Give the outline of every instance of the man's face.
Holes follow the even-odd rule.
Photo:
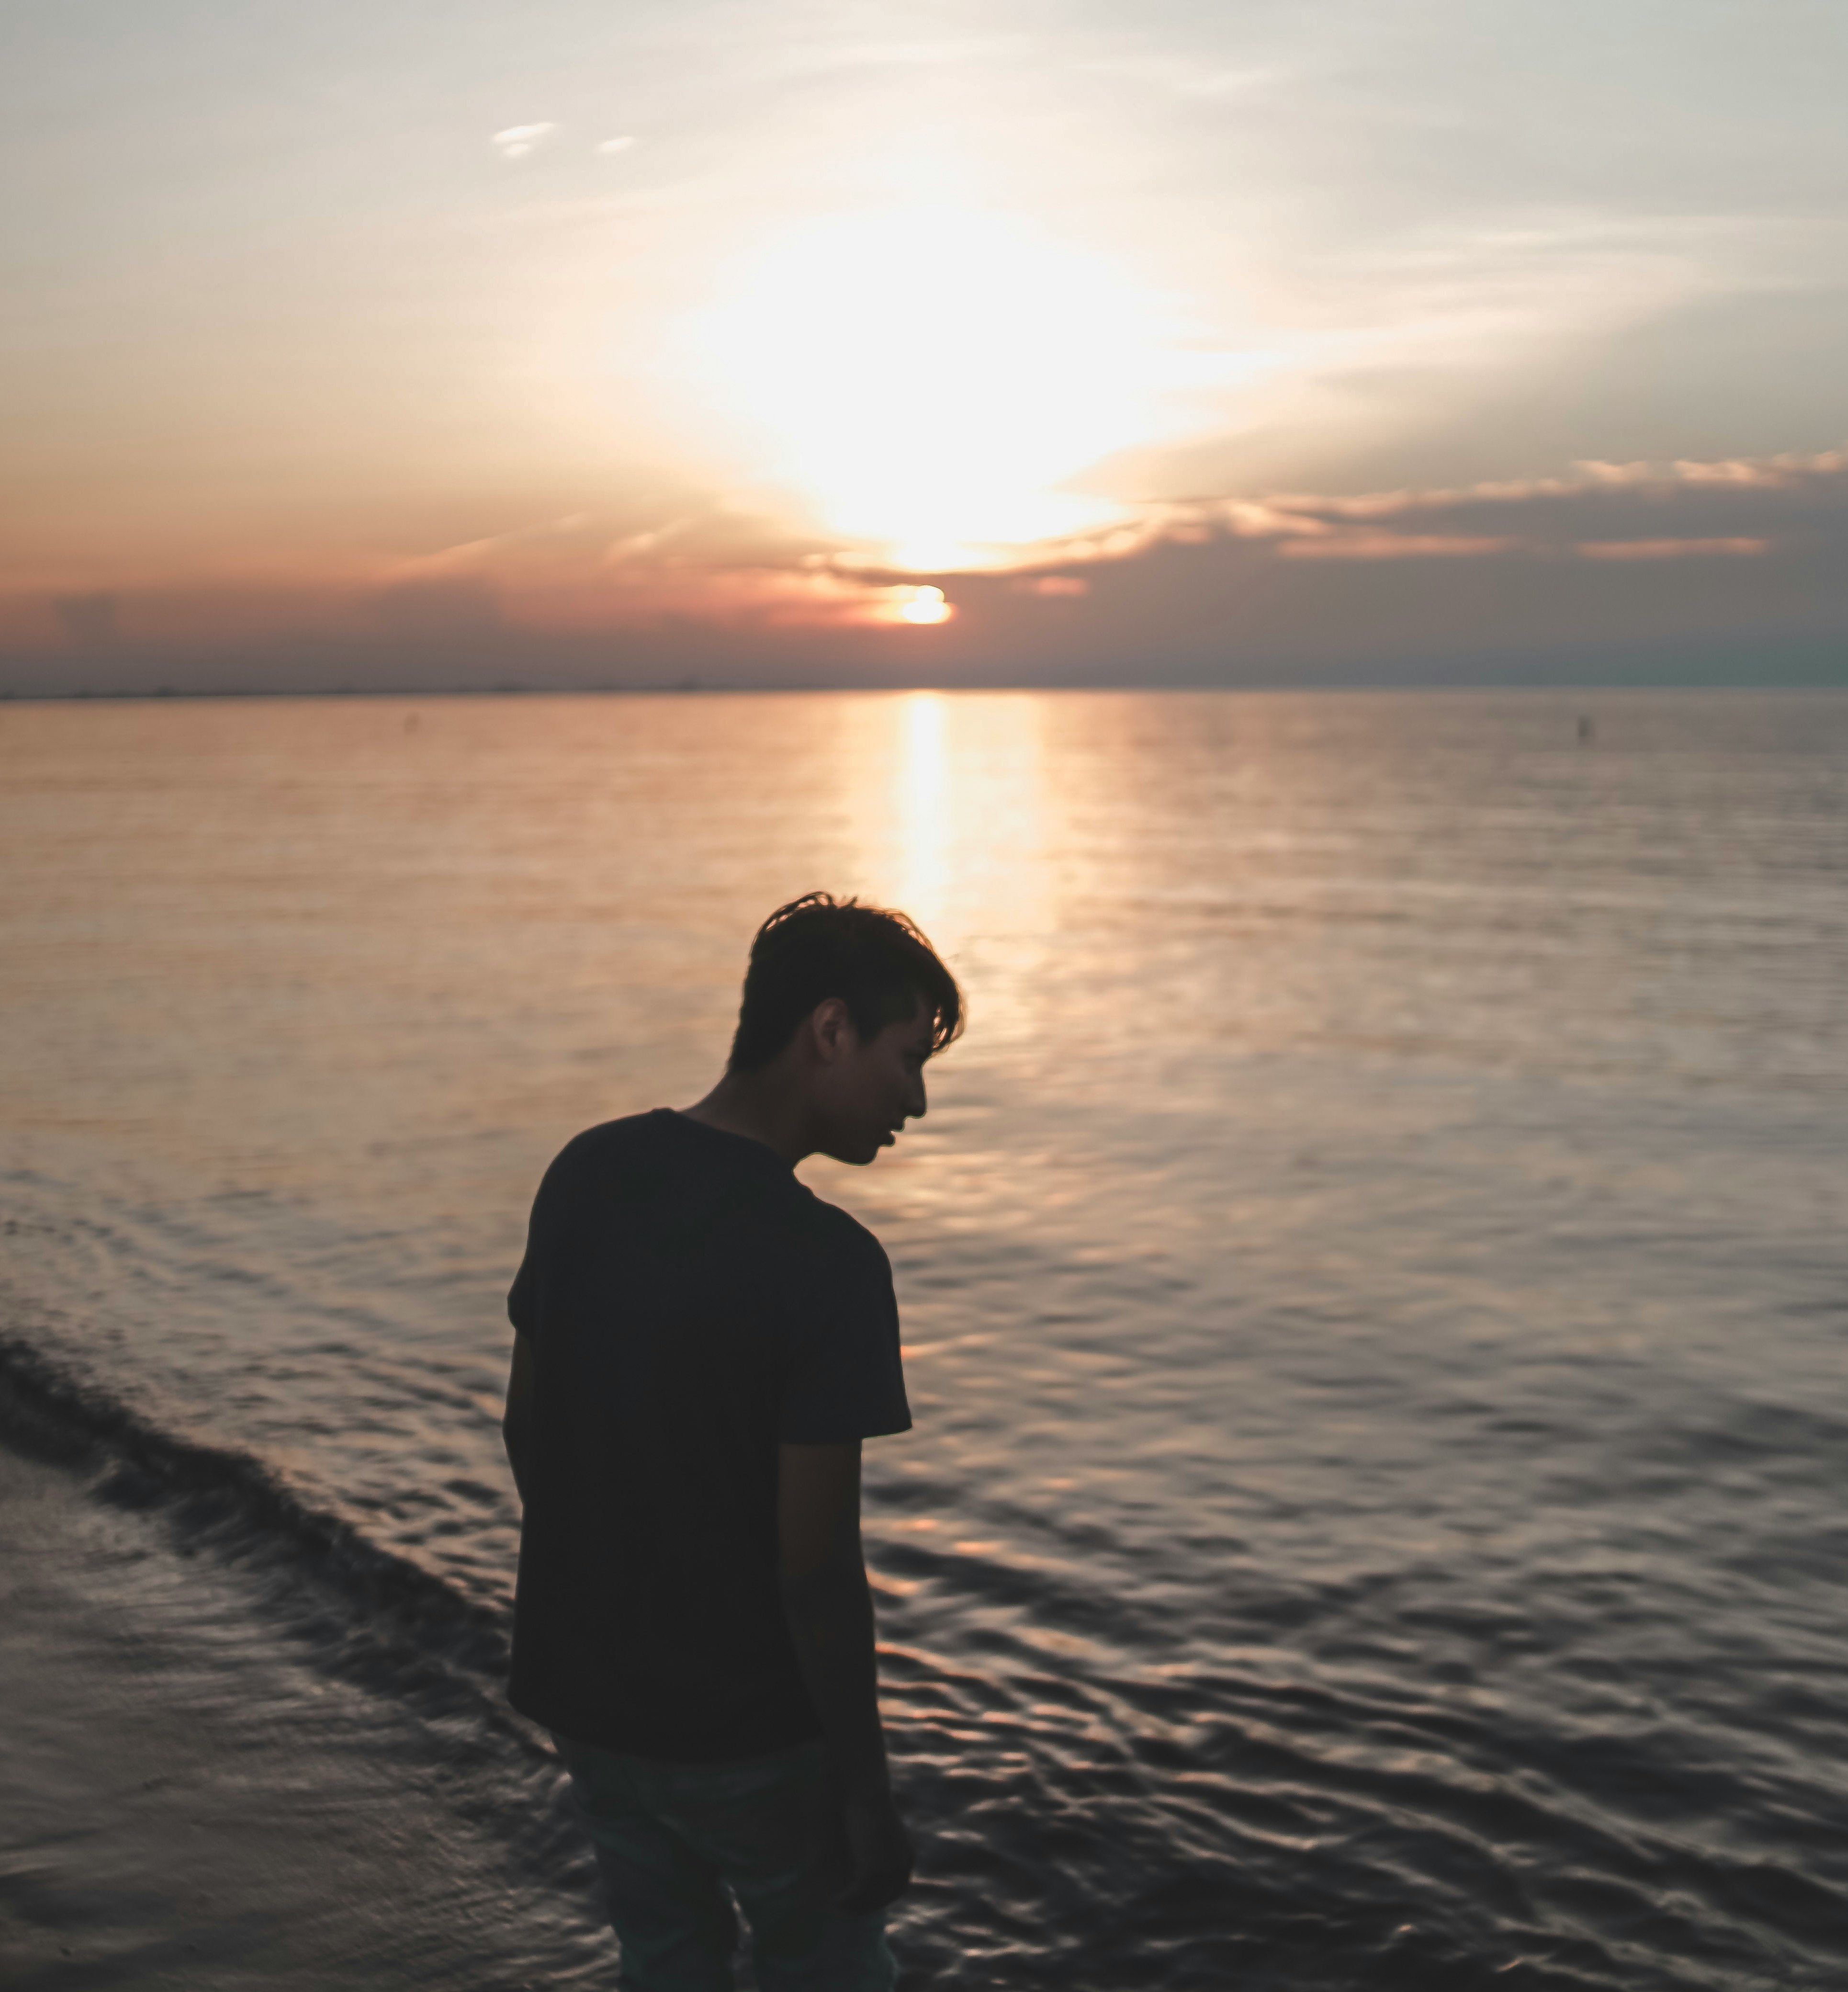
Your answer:
[[[873,1037],[863,1039],[846,1019],[817,1091],[822,1120],[820,1151],[836,1159],[861,1166],[871,1162],[881,1148],[891,1145],[905,1120],[921,1117],[927,1111],[923,1069],[931,1050],[933,1015],[921,998],[912,1017],[888,1025]]]

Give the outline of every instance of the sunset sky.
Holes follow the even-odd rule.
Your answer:
[[[652,682],[1302,681],[1500,676],[1848,677],[1848,9],[1831,0],[1419,0],[879,5],[446,0],[12,0],[1,24],[0,690]]]

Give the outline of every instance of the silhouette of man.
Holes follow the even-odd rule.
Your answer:
[[[904,916],[813,893],[777,910],[755,936],[727,1070],[704,1100],[595,1127],[566,1145],[542,1180],[508,1309],[516,1331],[503,1434],[523,1506],[510,1700],[552,1732],[597,1851],[627,1986],[636,1992],[714,1992],[734,1985],[735,1899],[752,1929],[753,1966],[764,1992],[887,1992],[895,1975],[882,1912],[909,1882],[912,1850],[892,1796],[878,1702],[874,1619],[860,1543],[861,1441],[909,1428],[890,1265],[873,1235],[797,1182],[794,1165],[816,1152],[864,1165],[926,1109],[924,1065],[960,1031],[962,999],[951,974]]]

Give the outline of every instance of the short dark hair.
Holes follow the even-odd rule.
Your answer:
[[[738,1021],[728,1069],[746,1073],[765,1067],[788,1045],[803,1020],[830,997],[840,999],[863,1040],[913,1015],[920,1001],[929,1008],[932,1022],[930,1051],[940,1051],[960,1034],[963,1022],[963,998],[955,979],[921,932],[905,915],[814,891],[778,909],[759,927],[751,947]]]

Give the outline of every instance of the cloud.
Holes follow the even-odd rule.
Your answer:
[[[1503,553],[1519,544],[1512,537],[1403,534],[1364,531],[1331,533],[1325,537],[1285,537],[1278,541],[1277,551],[1281,556],[1371,560],[1397,558],[1454,558]]]
[[[622,135],[598,142],[593,149],[600,155],[615,155],[632,149],[639,142],[634,135]]]
[[[1737,555],[1751,556],[1767,552],[1771,542],[1761,538],[1737,537],[1718,538],[1659,539],[1580,542],[1573,551],[1582,558],[1615,560],[1647,560]]]
[[[1405,683],[1648,677],[1662,680],[1848,682],[1848,451],[1757,459],[1576,464],[1560,476],[1437,489],[1212,498],[1152,507],[1110,530],[1026,550],[1008,567],[915,573],[774,516],[679,489],[629,512],[563,513],[384,564],[329,574],[316,593],[298,569],[267,588],[234,578],[164,593],[136,588],[134,641],[114,638],[113,597],[44,593],[0,601],[0,668],[15,684],[149,683],[664,683],[691,670],[711,682],[936,683]],[[952,612],[921,629],[912,624],[931,588]]]
[[[556,557],[558,550],[581,547],[587,531],[594,537],[596,525],[591,514],[578,513],[547,518],[497,534],[452,544],[431,553],[412,556],[392,564],[384,578],[387,585],[407,585],[456,575],[492,571],[512,561]]]
[[[505,159],[513,160],[528,155],[557,131],[558,127],[553,122],[537,122],[508,127],[491,135],[489,142]]]
[[[737,628],[881,624],[917,583],[943,585],[957,602],[961,638],[994,656],[1077,657],[1094,646],[1120,658],[1225,642],[1364,655],[1525,640],[1594,642],[1598,633],[1744,625],[1829,626],[1844,591],[1821,582],[1848,525],[1848,450],[1755,459],[1579,464],[1558,476],[1443,488],[1340,494],[1293,493],[1151,506],[1106,531],[1026,548],[1002,568],[906,575],[852,547],[790,537],[762,517],[717,506],[673,514],[605,544],[602,612],[623,617],[671,612]],[[1743,593],[1737,577],[1763,570]]]
[[[770,629],[895,622],[917,592],[917,581],[878,568],[862,570],[836,549],[748,510],[710,501],[660,514],[648,525],[619,530],[609,517],[585,511],[547,518],[390,564],[374,597],[375,614],[428,631],[445,622],[583,630],[632,628],[663,617],[693,619],[714,627]]]
[[[1399,490],[1355,495],[1276,494],[1260,499],[1201,500],[1148,508],[1134,547],[1117,547],[1116,558],[1155,543],[1198,544],[1219,536],[1269,544],[1280,557],[1332,559],[1472,558],[1496,554],[1622,561],[1762,556],[1782,546],[1797,549],[1842,532],[1848,520],[1848,449],[1760,459],[1650,463],[1579,462],[1567,476],[1484,483],[1456,489]]]

